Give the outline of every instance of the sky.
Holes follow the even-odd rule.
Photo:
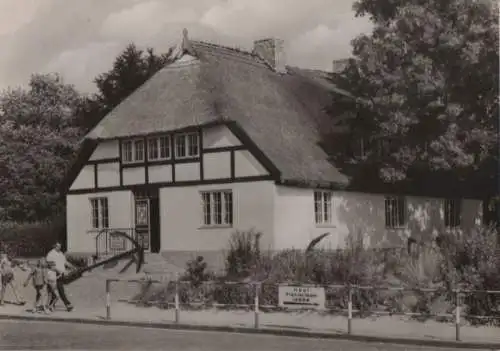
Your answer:
[[[332,60],[349,57],[351,53],[350,41],[360,34],[370,32],[371,24],[367,18],[355,18],[352,8],[353,0],[0,0],[0,89],[26,85],[32,73],[60,72],[66,83],[74,84],[80,91],[91,92],[96,88],[92,81],[95,76],[110,69],[114,59],[131,41],[141,48],[152,47],[159,53],[164,52],[181,40],[183,28],[187,28],[190,38],[251,50],[254,40],[269,37],[276,37],[285,40],[287,61],[291,65],[307,68],[331,70]]]

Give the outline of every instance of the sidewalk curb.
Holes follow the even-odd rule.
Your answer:
[[[365,335],[357,335],[339,334],[323,332],[305,331],[289,329],[263,328],[258,329],[247,327],[215,326],[184,324],[179,324],[163,322],[147,322],[82,318],[49,317],[43,316],[29,316],[0,314],[0,320],[35,321],[65,322],[67,323],[118,326],[137,327],[144,327],[157,329],[176,330],[202,331],[223,332],[250,334],[256,334],[280,336],[291,337],[314,338],[365,342],[436,347],[442,347],[464,349],[477,349],[500,350],[500,343],[482,342],[463,342],[440,340],[432,340],[405,338],[369,336]]]

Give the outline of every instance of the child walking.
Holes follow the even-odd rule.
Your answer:
[[[59,298],[57,291],[57,287],[58,271],[57,273],[55,262],[49,260],[48,264],[48,268],[46,276],[47,290],[48,294],[47,299],[47,309],[52,312],[55,308],[55,305]]]
[[[20,297],[14,284],[14,265],[5,252],[0,252],[0,305],[4,305],[4,299],[7,286],[10,286],[18,305],[24,305],[25,301]]]
[[[8,285],[12,283],[14,276],[11,262],[5,252],[0,252],[0,278],[1,282],[0,289],[0,305],[3,305],[4,303],[5,292]]]
[[[43,311],[47,313],[48,311],[45,305],[42,301],[42,293],[46,284],[46,276],[47,270],[46,263],[43,259],[39,259],[35,267],[31,271],[26,280],[24,284],[25,288],[31,280],[34,288],[36,292],[36,295],[32,311],[34,313]]]

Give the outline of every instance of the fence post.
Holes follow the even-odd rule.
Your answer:
[[[350,283],[349,282],[348,289],[348,334],[351,335],[352,333],[352,287]]]
[[[254,326],[257,330],[259,327],[259,301],[260,287],[259,283],[255,283],[255,289],[254,308]]]
[[[106,294],[106,319],[109,320],[111,319],[111,298],[110,291],[111,281],[110,279],[106,279],[106,288],[105,286]]]
[[[177,272],[176,276],[175,285],[175,298],[174,296],[175,302],[175,322],[177,325],[180,321],[180,310],[179,291],[179,276]]]
[[[456,341],[461,341],[460,334],[460,317],[461,319],[460,312],[461,305],[460,296],[460,290],[458,287],[456,290],[456,297],[455,295],[456,302],[455,321],[456,337]]]

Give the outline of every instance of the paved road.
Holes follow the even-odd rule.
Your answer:
[[[306,350],[331,351],[429,351],[438,349],[407,346],[400,346],[385,344],[369,344],[345,341],[305,339],[262,335],[250,335],[229,333],[165,330],[130,327],[102,326],[52,322],[22,321],[0,321],[0,349],[51,349],[122,350],[145,350],[194,351],[198,350],[211,351],[248,351],[252,350],[279,351],[302,351]],[[453,349],[441,349],[441,351],[450,351]]]

